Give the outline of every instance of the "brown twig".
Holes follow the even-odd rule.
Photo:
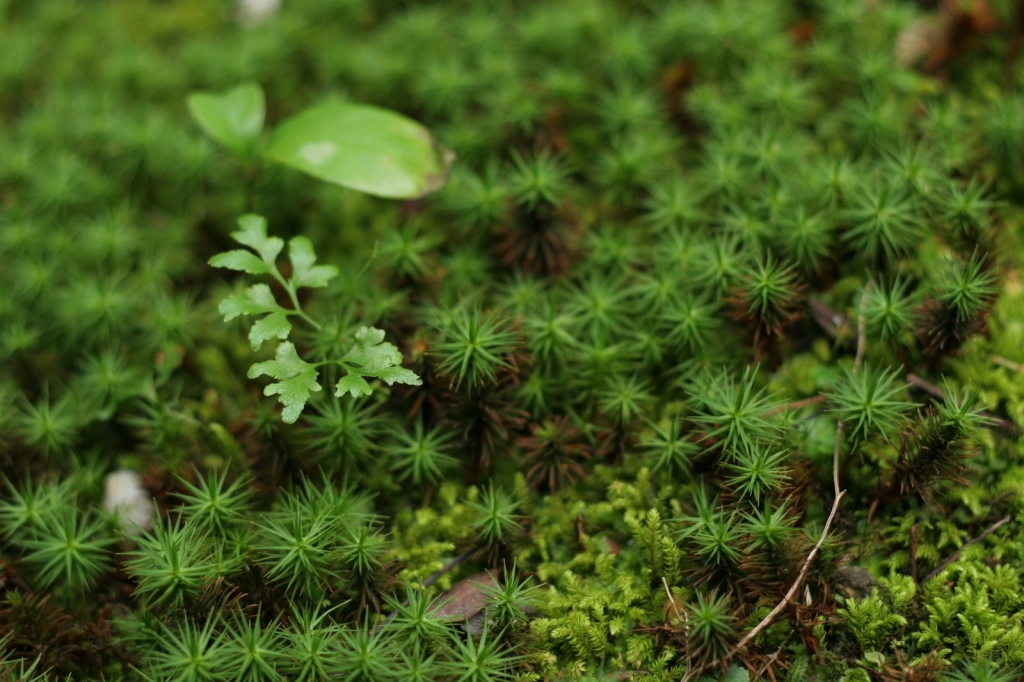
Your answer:
[[[809,571],[811,565],[823,545],[838,510],[840,502],[846,491],[839,489],[839,460],[840,444],[842,439],[843,423],[838,423],[834,451],[834,459],[833,478],[835,493],[835,498],[831,510],[819,539],[806,558],[796,579],[780,602],[750,631],[743,637],[730,654],[730,658],[743,649],[762,631],[770,625],[774,619],[792,600],[799,590]]]
[[[683,618],[677,606],[675,598],[672,594],[669,587],[667,581],[664,576],[661,579],[664,589],[675,614],[678,619],[682,620]]]
[[[758,672],[755,677],[755,679],[760,679],[762,675],[766,673],[771,666],[777,659],[781,653],[783,647],[779,647],[769,658],[762,668]]]
[[[796,410],[823,402],[828,399],[826,395],[818,395],[789,403],[771,409],[766,412],[766,416],[770,416],[787,410]]]
[[[1010,522],[1012,518],[1009,514],[992,524],[976,537],[970,540],[948,557],[935,569],[923,578],[922,583],[927,582],[939,574],[960,557],[963,551],[968,547],[982,540],[1000,527]]]
[[[865,314],[868,298],[872,289],[872,284],[870,281],[865,287],[862,294],[858,312],[858,338],[855,358],[852,372],[855,376],[861,367],[866,349],[866,314]]]
[[[913,373],[908,373],[906,380],[908,384],[921,390],[938,399],[942,399],[944,395],[938,387],[919,376]]]
[[[840,490],[839,473],[839,460],[844,424],[840,421],[837,425],[833,458],[833,480],[835,496],[832,507],[820,537],[806,558],[796,579],[780,602],[750,631],[743,637],[730,654],[730,658],[743,649],[763,630],[769,626],[774,619],[792,600],[805,580],[810,567],[825,541],[838,510],[841,500],[847,491]],[[858,341],[853,371],[854,375],[859,371],[866,348],[866,327],[865,310],[868,296],[871,289],[871,283],[869,283],[862,294],[858,318]]]
[[[661,579],[665,591],[676,617],[684,623],[684,635],[688,641],[689,629],[689,621],[686,614],[680,612],[674,596],[671,592],[666,579],[663,575]],[[687,654],[686,663],[686,671],[680,682],[687,682],[692,673],[690,658]],[[687,648],[689,644],[687,640]]]
[[[992,355],[991,359],[993,363],[1016,372],[1024,372],[1024,365],[1012,361],[997,355]]]

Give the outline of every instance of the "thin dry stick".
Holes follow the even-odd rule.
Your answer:
[[[765,415],[770,416],[788,410],[796,410],[826,401],[828,396],[820,395],[799,400],[776,407],[766,411]]]
[[[992,355],[991,359],[993,363],[1001,366],[1016,372],[1024,372],[1024,365],[1012,361],[997,355]]]
[[[868,299],[873,284],[869,282],[865,287],[860,302],[858,316],[858,340],[853,370],[853,374],[857,374],[862,364],[864,355],[866,348],[866,317],[865,312]]]
[[[812,563],[819,552],[828,534],[839,507],[842,497],[846,494],[846,490],[840,490],[839,477],[839,458],[844,424],[840,421],[837,425],[833,461],[834,502],[819,539],[806,558],[796,579],[780,602],[750,631],[743,637],[730,654],[730,658],[743,649],[763,630],[769,626],[774,619],[792,600],[799,590],[805,579]],[[868,283],[861,297],[858,319],[858,341],[852,373],[857,374],[862,364],[866,346],[866,320],[865,311],[872,284]]]
[[[837,431],[834,452],[834,475],[835,497],[833,505],[820,537],[818,541],[806,558],[796,579],[783,598],[736,646],[730,654],[730,658],[738,652],[742,650],[763,630],[768,627],[777,615],[788,605],[799,590],[809,571],[811,564],[823,545],[839,507],[840,501],[847,491],[839,489],[838,467],[840,446],[843,426],[841,421],[837,427]]]
[[[668,583],[664,576],[661,579],[665,591],[671,605],[675,613],[676,617],[682,620],[682,616],[679,610],[675,599],[670,590]]]
[[[679,612],[679,606],[676,605],[676,598],[672,596],[672,592],[669,588],[669,581],[665,580],[665,576],[662,576],[662,583],[665,587],[665,592],[669,597],[669,601],[672,605],[672,610],[676,611],[676,617],[684,623],[684,632],[686,636],[686,648],[690,649],[690,640],[689,625],[690,621],[686,615]],[[687,682],[692,672],[690,669],[690,657],[687,652],[686,659],[686,673],[680,682]]]
[[[756,679],[760,679],[777,659],[781,653],[783,647],[779,647],[771,656],[765,664],[756,675]]]
[[[992,524],[978,536],[970,540],[962,546],[941,563],[937,568],[924,577],[922,583],[926,582],[933,578],[939,574],[952,563],[958,559],[962,553],[967,547],[980,541],[1000,527],[1010,522],[1013,518],[1009,515],[1006,516]]]

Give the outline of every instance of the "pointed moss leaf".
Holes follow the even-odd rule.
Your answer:
[[[241,315],[254,315],[268,313],[283,313],[284,309],[278,306],[269,286],[265,284],[257,284],[247,288],[242,294],[229,296],[221,302],[218,309],[223,316],[225,321],[229,321]]]
[[[338,397],[342,397],[346,393],[350,393],[355,398],[363,396],[368,396],[372,394],[372,388],[360,375],[350,373],[337,382],[335,394]]]
[[[238,220],[239,229],[231,234],[234,240],[255,250],[264,262],[272,267],[284,246],[284,241],[277,237],[268,236],[266,219],[261,216],[250,214],[241,216]]]
[[[304,287],[316,288],[326,286],[329,280],[338,275],[338,269],[330,265],[315,265],[316,257],[312,243],[307,237],[296,237],[289,241],[289,255],[293,268],[291,280],[295,288]]]
[[[275,312],[255,322],[250,330],[249,339],[253,349],[258,349],[264,341],[274,338],[283,340],[287,338],[290,332],[292,327],[285,313],[281,312]]]
[[[263,390],[266,396],[278,395],[280,401],[285,407],[282,413],[282,420],[287,423],[294,423],[303,409],[312,392],[320,391],[321,387],[317,381],[317,369],[299,357],[292,342],[283,342],[278,347],[275,359],[254,364],[250,368],[247,376],[251,379],[267,375],[279,381],[270,384]]]
[[[259,258],[252,252],[240,249],[236,249],[213,256],[208,262],[211,266],[254,274],[268,274],[272,271],[270,265]]]
[[[453,155],[439,147],[427,129],[418,123],[397,113],[377,107],[331,99],[313,107],[284,122],[271,135],[266,151],[269,158],[307,173],[322,180],[378,196],[392,198],[417,198],[438,190],[445,184]]]
[[[263,90],[258,84],[247,83],[223,93],[195,92],[188,97],[188,108],[191,116],[206,134],[239,156],[245,158],[249,156],[264,125],[265,111],[265,100]]]

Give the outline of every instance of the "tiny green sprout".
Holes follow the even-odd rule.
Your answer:
[[[42,526],[44,520],[56,513],[72,496],[71,481],[67,479],[54,483],[46,481],[35,483],[28,477],[19,490],[8,478],[4,479],[10,499],[0,500],[0,530],[6,539],[15,539],[22,536],[27,537]]]
[[[695,601],[687,607],[692,638],[697,642],[698,648],[708,660],[712,660],[728,651],[734,630],[736,619],[729,611],[726,595],[706,594],[698,593]]]
[[[285,244],[281,238],[268,236],[266,219],[255,215],[244,215],[238,221],[240,229],[232,234],[232,239],[252,250],[238,249],[218,254],[210,259],[210,265],[255,275],[268,275],[284,289],[292,303],[292,310],[279,306],[269,286],[262,284],[250,286],[243,294],[230,296],[220,303],[219,310],[227,322],[241,315],[264,315],[251,329],[249,338],[254,350],[271,338],[287,339],[293,327],[288,317],[299,317],[315,328],[321,326],[303,312],[297,296],[298,289],[303,287],[324,288],[329,281],[338,275],[337,267],[326,265],[316,265],[312,243],[304,237],[295,237],[289,244],[289,253],[292,263],[292,276],[286,280],[275,263]]]
[[[441,643],[447,638],[449,631],[447,623],[435,614],[440,605],[424,590],[406,586],[406,598],[403,603],[396,597],[387,596],[386,599],[389,607],[395,614],[388,625],[401,639],[412,638],[415,642],[427,645]]]
[[[288,497],[286,508],[265,517],[261,526],[262,562],[267,568],[267,576],[274,581],[283,583],[287,590],[299,589],[306,594],[320,593],[327,583],[338,577],[338,550],[335,542],[340,519],[333,519],[322,513],[313,513],[304,507],[297,498]]]
[[[777,547],[792,530],[796,519],[784,505],[773,506],[769,499],[765,499],[763,508],[754,510],[753,514],[744,512],[742,524],[745,532],[749,533],[752,539],[751,548],[756,549],[764,547]]]
[[[999,204],[989,197],[990,186],[972,177],[965,186],[956,182],[949,182],[937,199],[942,219],[958,236],[975,236],[985,233],[991,222],[991,213]]]
[[[382,628],[370,629],[368,622],[340,630],[340,646],[337,655],[337,667],[342,679],[358,682],[376,682],[393,678],[394,655],[400,644],[392,638],[391,631]]]
[[[189,518],[194,525],[200,530],[222,536],[233,526],[242,520],[250,504],[249,476],[242,476],[227,486],[227,469],[220,471],[210,470],[205,478],[200,477],[197,485],[180,478],[186,492],[174,494],[183,501],[178,510]]]
[[[499,369],[511,367],[510,356],[517,343],[517,335],[510,327],[508,319],[498,311],[493,310],[485,313],[476,307],[461,306],[445,314],[437,325],[442,339],[434,346],[442,359],[439,371],[452,377],[452,383],[458,390],[465,381],[471,389],[495,381]]]
[[[705,214],[703,208],[704,192],[692,182],[688,182],[676,173],[650,186],[650,197],[643,202],[645,212],[643,219],[656,232],[689,228],[703,219]]]
[[[503,575],[501,580],[495,579],[494,583],[486,586],[484,590],[490,602],[490,614],[494,621],[502,627],[506,627],[525,622],[527,614],[541,595],[541,587],[537,585],[532,585],[529,577],[522,577],[514,563],[511,568],[506,564],[503,569]]]
[[[81,591],[93,585],[98,576],[106,569],[109,561],[108,547],[117,540],[111,535],[103,536],[107,526],[103,520],[83,513],[75,506],[62,506],[43,517],[32,536],[19,542],[29,551],[24,560],[37,569],[40,583],[46,587],[58,581],[73,591]]]
[[[887,283],[873,283],[865,308],[865,319],[870,329],[877,330],[883,341],[896,344],[912,327],[915,319],[913,294],[910,290],[911,284],[908,279],[897,276]]]
[[[188,106],[190,114],[207,135],[226,147],[240,158],[247,161],[252,157],[259,136],[263,128],[265,113],[265,99],[263,89],[256,83],[246,83],[224,93],[195,92],[188,97]]]
[[[653,401],[649,384],[635,376],[624,377],[619,375],[612,378],[604,390],[598,393],[599,408],[615,425],[625,427],[645,414],[648,408]]]
[[[724,452],[734,452],[753,449],[758,442],[775,440],[779,434],[779,424],[770,416],[780,410],[781,403],[757,385],[756,370],[746,367],[739,379],[727,371],[716,374],[706,373],[699,383],[692,385],[690,402],[695,412],[692,420],[707,427],[703,440],[719,440]]]
[[[220,559],[206,536],[200,533],[198,528],[179,519],[174,521],[160,519],[158,515],[154,520],[153,529],[137,536],[138,549],[129,553],[125,566],[127,573],[137,581],[136,594],[146,603],[154,606],[163,605],[180,606],[188,599],[198,594],[204,584],[221,574],[230,566]]]
[[[741,449],[733,454],[724,465],[732,474],[726,481],[742,497],[753,497],[758,502],[766,492],[778,489],[788,478],[786,463],[789,457],[789,451],[760,446],[749,449]]]
[[[425,430],[422,421],[417,421],[413,434],[406,431],[399,432],[396,443],[390,450],[396,458],[391,466],[401,481],[410,480],[417,486],[436,483],[444,478],[444,473],[457,465],[459,460],[447,453],[455,434],[436,428]]]
[[[14,419],[13,429],[27,444],[40,449],[46,455],[65,451],[73,445],[81,425],[80,417],[76,412],[76,404],[72,395],[66,393],[56,400],[51,402],[48,389],[37,403],[23,402],[22,409]]]
[[[982,257],[976,251],[965,263],[953,262],[946,267],[938,284],[938,299],[949,309],[955,311],[957,321],[968,320],[977,316],[989,306],[997,293],[995,277],[986,265]]]
[[[544,151],[526,156],[513,152],[513,160],[514,168],[509,178],[509,186],[516,203],[533,212],[543,207],[559,204],[565,193],[568,176],[568,170],[561,158],[548,151]]]
[[[862,184],[854,198],[854,205],[848,212],[850,227],[844,235],[847,242],[860,253],[872,260],[883,259],[893,261],[912,250],[917,244],[923,233],[919,212],[901,185],[878,180]]]
[[[446,675],[456,682],[511,682],[515,679],[514,666],[523,659],[524,655],[515,653],[515,649],[511,649],[502,640],[502,631],[494,635],[486,626],[479,636],[460,637],[452,631],[451,640],[452,659],[445,665]]]
[[[480,499],[472,504],[478,515],[472,527],[479,532],[480,538],[485,544],[492,545],[502,542],[507,542],[511,535],[522,528],[518,521],[519,516],[515,512],[517,503],[491,482],[480,494]]]
[[[291,626],[285,632],[286,645],[283,650],[285,654],[285,659],[279,669],[284,675],[286,679],[307,682],[329,679],[335,676],[341,677],[344,671],[341,666],[339,641],[341,636],[341,628],[327,617],[336,607],[324,609],[320,603],[314,606],[299,604],[293,605],[291,609],[293,614]]]
[[[662,317],[670,342],[691,352],[698,352],[713,344],[714,340],[720,332],[722,324],[718,315],[719,305],[708,301],[703,297],[688,292],[679,296],[677,300],[667,305]]]
[[[850,437],[862,441],[877,432],[887,438],[905,419],[905,413],[914,407],[913,403],[900,399],[905,390],[897,369],[876,370],[866,364],[858,375],[845,368],[844,375],[828,396],[832,402],[832,411],[847,425]]]
[[[785,211],[779,218],[777,224],[777,236],[787,256],[798,263],[807,274],[819,271],[832,254],[835,228],[835,222],[832,213],[828,211],[813,212],[806,206],[802,204]]]
[[[388,548],[385,536],[374,526],[367,524],[351,527],[338,545],[338,559],[353,575],[362,578],[372,575],[375,570],[383,565],[383,557]]]
[[[442,240],[436,235],[424,235],[418,224],[410,221],[400,228],[395,227],[387,231],[381,239],[379,250],[379,256],[391,275],[408,279],[415,282],[421,280],[431,269],[429,254],[436,250]]]
[[[238,617],[225,624],[224,636],[224,654],[227,662],[225,673],[232,682],[283,682],[285,678],[279,673],[277,667],[280,661],[285,655],[279,618],[265,624],[258,614],[254,620]]]
[[[652,425],[652,433],[640,442],[640,448],[644,450],[652,471],[664,470],[671,475],[686,476],[689,472],[691,460],[699,451],[699,447],[694,443],[685,437],[682,420],[678,418],[672,418],[667,426],[656,424]]]
[[[743,555],[742,541],[743,537],[743,530],[738,521],[739,517],[736,512],[728,513],[717,511],[714,515],[706,519],[691,536],[694,550],[698,556],[710,563],[721,566],[737,564]]]
[[[981,392],[977,390],[957,392],[944,379],[942,388],[943,398],[938,404],[936,410],[942,424],[953,428],[960,436],[975,440],[979,438],[984,427],[993,423],[991,419],[983,414],[978,406]]]
[[[207,682],[218,679],[225,679],[226,672],[231,663],[225,639],[219,636],[215,628],[219,619],[214,617],[208,619],[202,627],[190,619],[185,619],[176,629],[162,624],[162,635],[156,639],[157,647],[149,651],[146,662],[148,671],[157,675],[157,679],[181,682]]]

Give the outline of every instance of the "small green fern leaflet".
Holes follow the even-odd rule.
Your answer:
[[[278,380],[264,388],[265,396],[277,395],[284,408],[281,419],[287,423],[295,422],[313,393],[321,391],[318,367],[327,364],[337,364],[347,373],[336,384],[337,397],[349,392],[354,397],[371,395],[373,390],[366,378],[379,378],[389,385],[399,384],[420,385],[420,379],[415,373],[401,367],[402,356],[395,345],[384,341],[384,331],[364,326],[355,335],[353,347],[341,358],[312,364],[302,358],[294,344],[288,340],[292,330],[292,318],[298,318],[318,331],[323,327],[302,309],[297,293],[300,288],[321,288],[340,273],[335,266],[317,265],[314,247],[308,238],[298,236],[288,242],[288,254],[291,265],[291,277],[285,279],[275,262],[285,246],[282,239],[268,235],[266,221],[262,216],[246,215],[239,218],[239,230],[231,234],[234,240],[250,249],[236,249],[216,255],[209,260],[210,265],[252,274],[269,276],[286,292],[292,307],[286,308],[278,303],[269,285],[263,283],[251,285],[240,294],[229,296],[220,303],[219,310],[226,322],[241,316],[260,316],[250,329],[249,340],[255,351],[267,340],[280,340],[274,359],[253,364],[248,373],[249,379],[266,375]]]

